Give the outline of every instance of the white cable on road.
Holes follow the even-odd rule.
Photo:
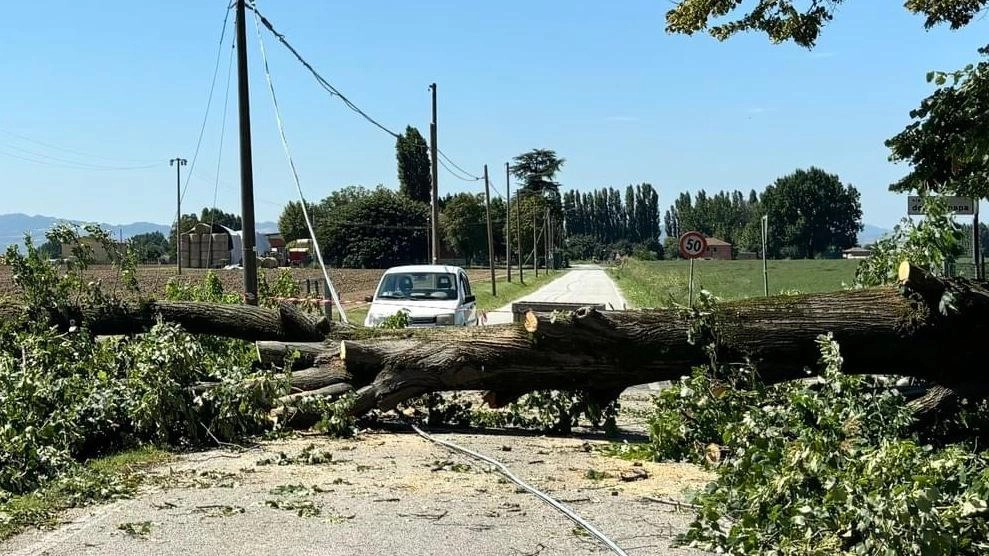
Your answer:
[[[261,31],[259,15],[255,8],[254,14],[263,65],[273,104],[278,128],[282,144],[290,165],[301,203],[303,214],[324,279],[330,291],[333,302],[336,307],[342,322],[349,323],[348,318],[341,304],[336,290],[328,274],[310,217],[308,213],[307,204],[301,186],[300,180],[287,141],[268,65]]]
[[[629,556],[626,552],[613,541],[598,530],[591,524],[582,518],[571,509],[565,505],[546,494],[529,485],[516,476],[503,464],[489,457],[460,446],[448,441],[441,440],[431,436],[423,431],[415,425],[410,423],[413,430],[419,435],[427,440],[486,462],[494,466],[504,476],[519,486],[538,497],[564,514],[573,521],[597,538],[616,554],[620,556]]]

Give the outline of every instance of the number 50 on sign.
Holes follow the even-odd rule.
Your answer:
[[[707,247],[706,238],[699,232],[692,231],[684,234],[679,238],[679,250],[682,257],[689,259],[700,258],[705,254]]]

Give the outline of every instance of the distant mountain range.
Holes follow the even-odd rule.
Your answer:
[[[858,245],[863,246],[873,243],[885,235],[891,232],[891,230],[872,225],[865,224],[863,230],[858,235]]]
[[[29,233],[36,244],[42,244],[45,240],[43,235],[57,223],[68,223],[80,225],[91,224],[91,222],[39,215],[30,215],[19,213],[0,214],[0,248],[6,250],[7,246],[14,244],[23,245],[24,233]],[[113,224],[99,223],[100,227],[110,232],[116,237],[121,236],[126,239],[139,234],[158,232],[167,235],[171,232],[171,226],[147,222],[136,222],[127,224]],[[267,233],[279,231],[275,222],[261,222],[256,225],[258,232]]]

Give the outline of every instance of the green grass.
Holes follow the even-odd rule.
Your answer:
[[[548,274],[541,270],[537,278],[531,269],[527,269],[524,274],[525,284],[523,285],[519,282],[517,272],[513,272],[513,280],[510,284],[502,277],[498,277],[495,285],[498,296],[493,296],[491,292],[491,284],[490,280],[473,283],[473,292],[476,296],[478,309],[484,311],[494,310],[536,290],[556,278],[561,277],[564,271],[552,271]]]
[[[676,303],[687,305],[689,262],[684,260],[670,261],[645,261],[629,260],[623,269],[615,268],[610,271],[617,284],[631,304],[636,307],[660,307],[670,305],[670,295]],[[769,290],[771,295],[787,292],[811,293],[841,290],[844,284],[851,284],[859,261],[849,260],[781,260],[768,262]],[[736,299],[764,295],[762,260],[731,261],[697,260],[694,264],[694,296],[703,288],[723,299]]]
[[[509,283],[504,276],[498,276],[495,284],[497,295],[492,295],[490,280],[473,281],[472,290],[476,297],[478,310],[483,311],[490,311],[496,309],[536,290],[556,278],[561,277],[564,271],[553,271],[548,274],[542,270],[537,278],[531,269],[527,269],[524,274],[525,281],[524,285],[519,282],[517,271],[513,271],[513,281]],[[369,309],[369,305],[363,304],[347,310],[348,320],[353,324],[359,325],[363,323]]]
[[[75,471],[33,492],[0,501],[0,542],[7,539],[28,527],[52,527],[57,525],[61,513],[70,508],[130,497],[140,484],[142,477],[140,471],[151,465],[166,461],[171,457],[170,453],[151,447],[142,447],[91,460]]]

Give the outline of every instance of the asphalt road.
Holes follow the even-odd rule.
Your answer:
[[[569,272],[532,293],[515,301],[559,302],[569,303],[603,304],[610,310],[625,310],[630,308],[628,303],[615,283],[602,267],[595,265],[575,265]],[[488,313],[486,325],[506,324],[512,321],[512,304],[508,304],[495,311]],[[668,381],[635,386],[631,390],[644,390],[657,391],[668,385]]]
[[[575,265],[570,271],[534,292],[515,301],[530,301],[599,304],[605,304],[610,310],[625,310],[627,303],[618,288],[602,267],[594,265]],[[486,324],[490,325],[510,323],[512,321],[511,304],[507,304],[495,311],[489,312]]]

